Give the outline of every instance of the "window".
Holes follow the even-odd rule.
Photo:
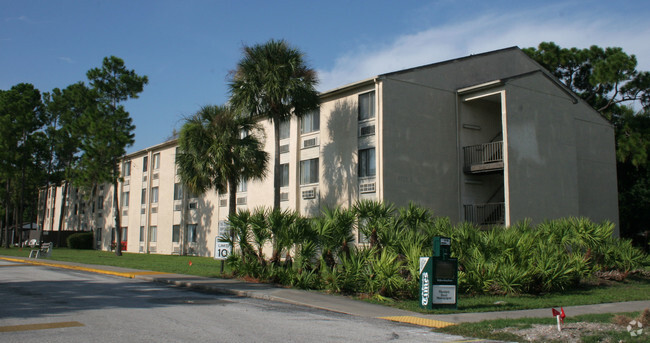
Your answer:
[[[283,120],[285,121],[281,121],[279,127],[279,138],[281,139],[285,139],[290,137],[290,120]]]
[[[121,237],[120,237],[122,242],[127,242],[127,238],[128,228],[126,227],[122,227],[121,230]]]
[[[174,200],[182,200],[182,187],[181,183],[175,183],[174,186]]]
[[[319,158],[307,160],[300,162],[300,184],[302,185],[315,183],[319,183],[319,173],[318,168]]]
[[[160,153],[157,153],[153,155],[153,159],[152,166],[154,170],[155,170],[159,169],[160,165]]]
[[[150,226],[149,229],[149,241],[152,242],[156,242],[157,238],[157,226]]]
[[[140,226],[139,240],[140,242],[144,242],[145,238],[144,235],[145,237],[145,228],[144,226]]]
[[[128,191],[126,192],[122,192],[121,197],[122,207],[128,207],[129,205],[129,193]]]
[[[247,192],[247,180],[245,179],[241,179],[238,184],[237,187],[237,192]]]
[[[123,172],[122,174],[125,178],[126,177],[130,176],[131,164],[130,160],[123,163]]]
[[[196,237],[197,231],[197,224],[188,224],[187,227],[187,242],[190,243],[195,243],[197,240],[197,235]]]
[[[146,204],[146,188],[143,188],[141,194],[141,204]]]
[[[148,168],[148,156],[144,156],[143,159],[143,172],[147,172]]]
[[[376,174],[375,148],[371,148],[369,149],[359,150],[359,177],[364,177],[375,176]]]
[[[316,131],[319,131],[320,114],[319,110],[317,110],[304,115],[301,119],[301,133],[303,134]]]
[[[359,95],[359,121],[369,119],[375,117],[375,93],[376,92],[372,91],[367,93]]]
[[[158,203],[158,187],[152,187],[151,190],[151,203]]]
[[[286,164],[281,164],[280,167],[280,185],[281,187],[285,187],[289,186],[289,165],[288,163]]]
[[[172,234],[172,242],[175,243],[179,243],[180,239],[180,225],[173,225]]]
[[[218,226],[218,234],[219,240],[223,240],[227,239],[230,235],[229,225],[227,221],[221,220],[223,221],[219,221]]]
[[[99,210],[103,210],[103,201],[102,196],[98,196],[97,205],[97,209]]]

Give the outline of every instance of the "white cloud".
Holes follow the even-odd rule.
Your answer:
[[[59,57],[56,59],[58,59],[69,64],[73,64],[74,62],[71,58],[67,57]]]
[[[321,80],[319,90],[323,91],[380,74],[508,47],[513,46],[525,47],[536,46],[543,41],[552,41],[563,47],[574,47],[585,48],[591,45],[598,45],[602,47],[620,46],[629,54],[635,54],[639,63],[638,70],[650,70],[650,47],[646,42],[650,41],[650,27],[644,24],[644,19],[634,18],[629,14],[624,18],[611,14],[606,17],[593,13],[563,10],[560,16],[558,6],[544,10],[528,11],[494,15],[483,15],[459,22],[431,28],[420,32],[404,35],[385,45],[372,48],[365,47],[348,53],[338,58],[333,68],[329,70],[319,70],[319,75]],[[628,25],[620,25],[623,20]]]

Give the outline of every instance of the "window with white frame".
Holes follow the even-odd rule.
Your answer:
[[[153,160],[152,165],[153,163],[153,169],[156,170],[160,168],[160,153],[157,153],[153,155]]]
[[[140,242],[144,242],[145,240],[145,228],[144,226],[140,226],[139,239]]]
[[[376,165],[375,152],[375,148],[359,150],[359,161],[358,167],[359,177],[367,177],[376,175]]]
[[[146,204],[146,188],[143,188],[141,194],[141,204]]]
[[[315,183],[319,183],[319,158],[309,159],[311,160],[300,161],[300,184],[303,185]]]
[[[289,165],[290,164],[286,163],[280,165],[280,186],[283,187],[288,187],[289,185]]]
[[[125,161],[123,165],[123,171],[122,175],[125,177],[129,177],[131,173],[131,161]]]
[[[237,186],[237,192],[247,192],[247,180],[245,179],[240,179]]]
[[[151,203],[158,203],[158,191],[159,191],[158,187],[152,187],[151,190]]]
[[[157,226],[150,226],[149,229],[149,241],[152,242],[156,242],[157,240]]]
[[[187,242],[190,243],[195,243],[197,240],[197,224],[188,224],[187,227]]]
[[[122,203],[122,207],[129,207],[129,193],[127,190],[126,192],[122,192],[121,203]]]
[[[370,119],[375,117],[375,92],[371,90],[371,92],[360,94],[358,100],[359,121]]]
[[[286,119],[288,120],[281,121],[279,125],[279,138],[281,139],[285,139],[290,137],[290,120]]]
[[[301,125],[301,133],[303,134],[312,132],[320,130],[320,114],[319,110],[315,110],[306,114],[300,119]]]
[[[120,237],[122,242],[127,242],[127,239],[128,227],[122,227],[121,230],[121,237]]]
[[[173,225],[172,232],[172,242],[175,243],[179,243],[180,239],[180,225]]]
[[[143,172],[147,172],[148,168],[148,156],[144,156],[143,159]]]
[[[182,184],[180,183],[175,183],[174,186],[174,200],[182,200]]]
[[[97,209],[99,210],[103,210],[103,196],[98,196],[97,203]]]

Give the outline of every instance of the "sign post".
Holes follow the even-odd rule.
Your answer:
[[[219,260],[221,260],[221,274],[223,274],[224,270],[224,263],[227,258],[231,253],[232,252],[232,248],[229,242],[221,241],[220,242],[219,237],[215,237],[214,259]]]

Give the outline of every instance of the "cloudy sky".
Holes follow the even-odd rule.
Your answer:
[[[226,103],[228,96],[228,72],[234,68],[241,55],[241,47],[276,39],[285,39],[305,53],[309,64],[319,72],[321,91],[384,73],[512,46],[527,47],[536,46],[543,41],[552,41],[563,47],[618,46],[637,57],[640,70],[650,70],[650,1],[585,1],[581,0],[513,1],[461,1],[451,0],[429,1],[307,1],[185,1],[103,0],[69,1],[0,0],[0,89],[8,89],[20,82],[32,83],[43,92],[86,80],[85,71],[101,65],[102,57],[114,55],[124,59],[127,67],[149,77],[149,83],[140,97],[125,104],[136,125],[136,143],[127,151],[131,152],[162,142],[181,126],[183,119],[205,105]]]

